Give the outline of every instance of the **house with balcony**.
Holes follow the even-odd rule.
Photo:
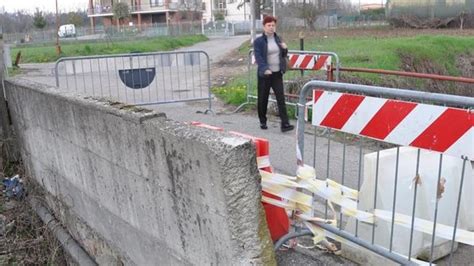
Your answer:
[[[168,23],[174,19],[180,19],[177,17],[182,17],[183,12],[194,12],[199,13],[199,18],[204,6],[200,0],[89,0],[88,5],[88,17],[90,18],[91,28],[95,27],[97,18],[101,18],[103,22],[104,26],[118,25],[120,24],[127,25],[131,22],[139,27],[142,25],[146,24],[150,25],[156,23]],[[130,18],[120,21],[119,21],[113,17],[113,4],[120,2],[124,2],[128,4],[130,12]],[[182,13],[181,14],[177,16],[178,13]]]
[[[216,20],[216,17],[222,16],[228,21],[250,21],[250,1],[234,0],[204,0],[205,4],[203,5],[202,16],[204,22],[207,22]]]

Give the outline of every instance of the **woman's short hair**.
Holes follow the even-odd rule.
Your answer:
[[[277,23],[277,19],[275,17],[271,16],[268,16],[264,17],[262,24],[264,25],[268,23],[274,22]]]

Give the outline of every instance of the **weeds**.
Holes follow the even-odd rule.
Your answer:
[[[2,238],[0,242],[0,265],[67,265],[66,259],[60,244],[32,209],[26,200],[16,201],[18,200],[9,200],[2,195],[0,199],[0,234]],[[6,163],[7,167],[10,172],[24,176],[23,170],[21,164]],[[29,197],[36,197],[36,190],[27,182],[28,188],[31,191]],[[1,172],[0,176],[11,176],[6,172]],[[23,178],[27,181],[29,178]]]
[[[245,102],[247,99],[247,85],[243,85],[242,84],[238,85],[229,86],[221,87],[216,87],[212,89],[212,91],[216,96],[222,100],[227,104],[238,105]]]

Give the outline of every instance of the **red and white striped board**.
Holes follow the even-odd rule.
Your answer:
[[[291,69],[312,70],[327,70],[331,63],[331,56],[327,55],[302,54],[288,54],[289,60],[288,64]]]
[[[330,65],[331,67],[332,57],[328,55],[302,54],[292,54],[288,54],[289,61],[288,65],[290,69],[297,70],[327,70]],[[256,63],[255,57],[252,54],[252,64]]]
[[[474,114],[473,110],[468,110],[379,98],[358,95],[318,90],[313,90],[313,110],[312,125],[326,127],[349,133],[400,145],[416,147],[439,152],[455,156],[467,156],[470,160],[474,160]]]

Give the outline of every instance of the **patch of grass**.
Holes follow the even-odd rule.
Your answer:
[[[252,46],[250,42],[251,41],[245,41],[238,49],[238,53],[243,56],[248,56],[249,50],[254,48]]]
[[[224,86],[214,87],[211,89],[214,94],[226,104],[239,105],[243,103],[247,100],[248,76],[246,72],[245,74],[241,74],[233,79],[230,83]],[[256,95],[256,80],[251,80],[250,87],[252,91],[252,95]]]
[[[227,104],[238,105],[246,101],[247,97],[247,85],[236,85],[238,86],[234,86],[216,87],[212,88],[212,92],[219,98],[225,102]]]
[[[55,45],[26,47],[16,48],[12,49],[12,55],[16,55],[18,51],[21,51],[22,57],[21,63],[36,63],[53,62],[57,60],[61,57],[72,56],[88,56],[93,55],[116,54],[135,52],[149,52],[166,51],[175,49],[181,47],[189,46],[208,39],[203,35],[188,35],[190,36],[168,37],[161,37],[146,39],[131,41],[126,41],[107,43],[103,42],[65,43],[61,44],[62,53],[59,57],[56,53]]]
[[[380,38],[373,36],[360,36],[319,38],[309,39],[305,40],[305,46],[306,50],[319,51],[332,51],[339,55],[341,66],[391,70],[399,70],[403,69],[401,55],[408,55],[412,57],[415,62],[428,61],[446,70],[449,75],[460,75],[459,70],[456,68],[455,61],[458,56],[462,54],[470,54],[474,53],[474,37],[470,36],[434,35],[425,35],[427,34],[414,37],[402,37]],[[299,40],[293,40],[289,42],[290,49],[297,49],[299,46]],[[373,77],[371,79],[376,82],[377,78],[373,75],[367,74],[360,74],[361,77]]]
[[[11,67],[10,69],[10,67],[6,70],[8,71],[8,75],[11,77],[12,77],[21,73],[21,72],[20,68],[16,67]]]

